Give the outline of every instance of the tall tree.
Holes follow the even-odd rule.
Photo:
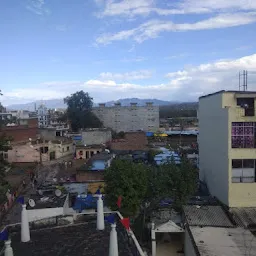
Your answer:
[[[180,165],[176,165],[172,160],[170,162],[157,167],[152,168],[149,177],[149,185],[147,193],[147,201],[150,202],[151,206],[149,210],[155,207],[162,199],[169,198],[175,200],[173,205],[176,210],[181,210],[182,205],[195,193],[197,187],[197,183],[198,173],[196,169],[188,160],[183,158]]]
[[[84,92],[85,91],[79,91],[67,97],[63,101],[68,105],[66,114],[68,119],[71,123],[71,127],[73,131],[77,131],[82,128],[97,128],[102,127],[102,123],[92,112],[93,100],[94,99],[89,96],[89,94]]]
[[[148,167],[141,163],[137,164],[130,161],[125,160],[115,159],[112,163],[110,168],[106,169],[104,174],[104,178],[106,185],[105,191],[108,204],[112,209],[117,209],[116,203],[119,196],[122,196],[122,203],[120,211],[127,216],[133,216],[137,214],[140,206],[146,194],[148,185],[147,183],[148,181],[147,177],[148,175]]]

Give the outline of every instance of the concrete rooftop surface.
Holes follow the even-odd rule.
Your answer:
[[[250,231],[242,228],[232,228],[210,227],[196,227],[192,226],[194,227],[190,227],[191,232],[193,236],[200,255],[209,256],[214,256],[218,255],[225,256],[244,256],[248,255],[252,256],[256,256],[256,239]]]
[[[81,256],[108,256],[109,252],[110,224],[106,223],[104,231],[96,231],[96,221],[92,219],[91,221],[63,226],[51,227],[34,230],[31,230],[31,241],[26,243],[21,243],[20,238],[20,232],[12,232],[11,237],[13,251],[15,256]],[[123,232],[120,230],[123,228],[117,225],[119,255],[125,256],[135,255],[132,250]]]

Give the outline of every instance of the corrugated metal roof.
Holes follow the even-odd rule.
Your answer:
[[[225,256],[245,256],[249,255],[252,256],[256,256],[256,239],[251,232],[245,229],[241,228],[228,228],[206,227],[201,228],[199,227],[190,227],[191,233],[193,237],[197,247],[200,255],[209,256],[218,256],[216,255]]]
[[[256,208],[254,207],[248,207],[244,208],[243,207],[239,208],[230,208],[230,212],[233,214],[235,221],[239,224],[237,225],[242,226],[246,228],[249,228],[249,226],[256,226]]]
[[[190,226],[201,226],[222,227],[232,227],[235,225],[233,225],[224,211],[221,206],[215,206],[205,205],[201,206],[195,205],[187,205],[183,207],[184,214],[189,225]]]
[[[165,134],[170,135],[198,135],[199,133],[199,131],[195,130],[190,130],[186,131],[164,131]]]

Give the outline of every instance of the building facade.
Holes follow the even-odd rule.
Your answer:
[[[93,108],[93,112],[103,123],[105,127],[110,128],[117,132],[121,132],[121,131],[125,132],[142,130],[145,131],[157,131],[159,128],[159,106],[153,106],[153,103],[149,102],[144,106],[139,106],[135,103],[133,103],[129,106],[123,106],[122,107],[120,103],[116,103],[114,107],[106,107],[105,104],[99,104],[99,107]]]
[[[87,145],[97,145],[104,144],[112,140],[112,134],[110,129],[92,128],[87,129],[81,130],[82,142]]]
[[[255,176],[256,164],[256,117],[255,106],[256,92],[240,91],[222,91],[200,97],[198,114],[199,120],[199,134],[198,138],[199,148],[199,157],[200,179],[206,183],[211,194],[230,207],[256,207],[256,180]]]
[[[38,126],[40,127],[44,127],[48,125],[49,123],[49,116],[47,107],[45,105],[41,104],[38,108],[37,110],[38,120]]]
[[[6,126],[1,129],[0,134],[1,135],[6,134],[4,135],[8,136],[12,138],[12,143],[24,142],[28,142],[31,138],[33,140],[38,138],[38,125],[37,118],[30,118],[28,119],[20,119],[17,124],[16,124],[13,126]]]

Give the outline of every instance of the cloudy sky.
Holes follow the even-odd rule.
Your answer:
[[[1,33],[0,44],[0,88],[4,94],[1,100],[4,105],[64,97],[79,90],[88,91],[96,102],[132,97],[187,101],[197,100],[199,96],[222,89],[238,89],[238,71],[244,69],[248,70],[248,89],[256,91],[256,0],[89,0],[0,0],[0,29]]]

